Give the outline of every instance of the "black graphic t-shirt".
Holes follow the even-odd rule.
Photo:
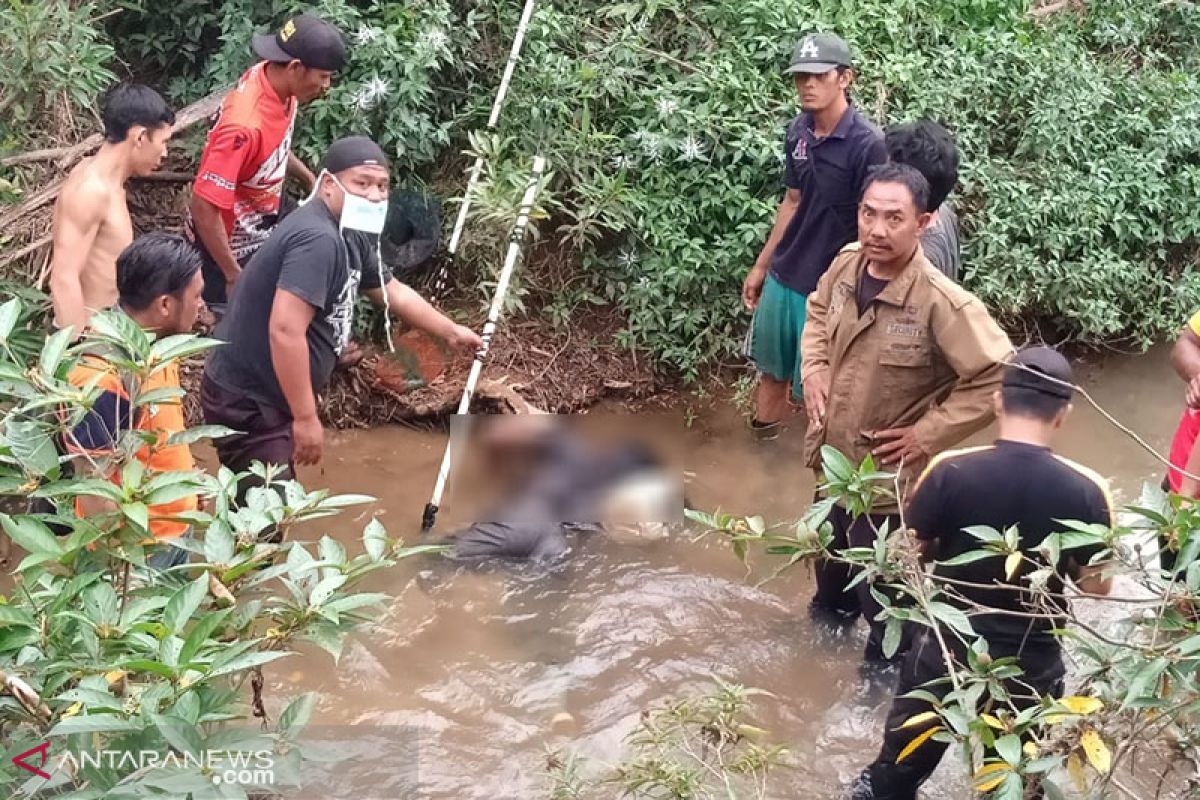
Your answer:
[[[340,353],[349,341],[352,329],[354,304],[359,293],[382,286],[373,238],[351,230],[342,235],[336,219],[320,199],[316,199],[286,217],[249,262],[239,279],[226,314],[217,327],[214,336],[228,343],[209,354],[205,374],[220,386],[286,410],[287,404],[270,359],[269,321],[276,291],[281,288],[311,304],[316,311],[307,331],[311,377],[314,395],[325,389]],[[384,271],[383,282],[391,277]]]

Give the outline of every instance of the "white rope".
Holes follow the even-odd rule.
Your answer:
[[[522,252],[522,246],[529,219],[532,213],[546,164],[545,159],[540,155],[535,157],[532,169],[512,232],[506,256],[482,333],[483,346],[477,353],[471,368],[457,412],[458,418],[464,423],[451,428],[451,434],[444,453],[430,503],[426,508],[422,526],[425,531],[431,528],[441,501],[449,475],[457,440],[466,435],[461,431],[469,417],[470,404],[494,335],[511,279]]]
[[[493,130],[497,125],[519,58],[526,32],[532,17],[536,0],[526,0],[502,78],[487,123],[487,130]],[[448,262],[453,259],[459,246],[470,208],[472,195],[481,175],[485,157],[479,155],[474,161],[463,198],[448,245],[449,258],[439,271],[434,287],[434,297],[440,296],[446,279]]]

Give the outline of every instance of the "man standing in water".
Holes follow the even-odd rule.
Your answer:
[[[991,394],[1000,384],[1003,362],[1013,347],[978,299],[934,269],[922,253],[918,239],[930,223],[928,182],[915,168],[897,163],[877,166],[868,179],[858,213],[858,243],[846,247],[834,261],[809,300],[808,319],[802,339],[804,390],[810,418],[805,450],[809,466],[820,470],[822,445],[830,445],[858,465],[870,452],[884,468],[900,469],[903,481],[926,460],[988,424],[993,418]],[[884,624],[874,619],[881,609],[865,581],[848,590],[854,574],[848,565],[829,559],[816,564],[817,589],[809,610],[820,620],[851,624],[862,613],[872,626],[864,658],[870,666],[887,664],[882,648]],[[882,501],[871,513],[855,518],[842,506],[832,508],[833,550],[873,545],[877,530],[886,524],[893,531],[899,522],[897,500]]]
[[[797,46],[787,73],[793,76],[803,112],[789,124],[785,141],[785,193],[768,240],[743,284],[742,299],[746,308],[755,312],[746,353],[759,371],[753,430],[760,439],[775,439],[789,408],[788,391],[800,398],[800,340],[806,317],[806,300],[838,251],[855,237],[856,206],[869,168],[887,160],[881,133],[850,104],[847,93],[853,79],[851,52],[845,41],[833,34],[807,35]]]
[[[283,477],[294,477],[294,464],[317,464],[322,458],[324,433],[317,411],[317,397],[327,385],[337,358],[350,341],[354,305],[360,291],[410,324],[444,340],[462,351],[473,352],[483,345],[480,336],[441,314],[411,289],[383,272],[372,248],[348,247],[344,235],[354,231],[378,237],[386,217],[389,179],[386,155],[372,140],[359,136],[334,141],[325,157],[314,198],[283,221],[246,267],[242,284],[214,335],[228,344],[215,350],[207,360],[200,396],[206,421],[243,432],[215,442],[221,464],[239,473],[256,461],[285,466]]]
[[[114,88],[105,99],[101,115],[105,139],[96,155],[80,163],[71,171],[55,203],[52,226],[53,246],[50,274],[50,290],[56,328],[73,327],[76,337],[82,334],[93,312],[113,307],[118,299],[116,259],[133,240],[133,227],[127,204],[125,184],[130,177],[147,175],[158,168],[165,156],[175,117],[165,100],[149,86],[124,83]]]
[[[205,303],[218,315],[223,313],[231,290],[246,263],[267,238],[278,219],[285,177],[290,173],[311,189],[315,180],[312,173],[291,151],[291,140],[298,106],[321,97],[330,87],[333,74],[345,64],[345,45],[338,30],[324,19],[303,14],[288,20],[276,34],[254,36],[254,52],[264,60],[247,71],[224,101],[218,121],[208,136],[193,188],[188,229],[204,256]]]
[[[1106,483],[1097,473],[1054,454],[1050,446],[1070,411],[1073,377],[1065,357],[1044,346],[1022,351],[1006,371],[994,401],[999,422],[999,438],[992,446],[945,453],[935,458],[916,485],[905,520],[918,539],[922,560],[943,562],[980,549],[980,540],[965,531],[979,525],[1001,532],[1015,526],[1019,532],[1022,561],[1013,573],[1000,555],[954,566],[938,563],[932,577],[956,581],[946,600],[970,615],[972,630],[986,641],[991,659],[1016,658],[1023,674],[1006,683],[1014,708],[1018,711],[1062,694],[1065,669],[1057,631],[1066,627],[1066,600],[1059,600],[1067,577],[1083,592],[1106,595],[1111,587],[1102,565],[1091,563],[1104,550],[1099,544],[1066,550],[1056,563],[1047,564],[1039,548],[1048,535],[1065,529],[1060,520],[1113,526],[1113,507]],[[936,637],[924,628],[906,658],[885,729],[884,744],[877,759],[863,772],[852,791],[852,800],[915,800],[918,788],[935,770],[948,745],[930,738],[902,760],[898,758],[910,742],[938,722],[901,727],[915,716],[933,710],[927,699],[905,697],[917,688],[942,698],[948,692],[946,658]],[[1028,591],[1027,579],[1036,569],[1048,567],[1053,571],[1044,596]],[[966,646],[955,636],[945,635],[950,657],[963,664],[967,659]]]

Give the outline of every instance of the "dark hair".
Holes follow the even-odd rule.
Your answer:
[[[129,310],[138,311],[145,309],[155,300],[164,295],[179,296],[200,269],[202,260],[199,250],[180,234],[153,231],[138,238],[122,251],[116,262],[117,286],[121,305]]]
[[[933,212],[942,204],[953,189],[958,179],[959,155],[953,136],[945,127],[931,120],[920,120],[890,127],[884,135],[889,158],[892,162],[909,165],[915,168],[926,178],[930,187],[929,206],[924,210]]]
[[[1027,417],[1043,422],[1051,422],[1064,409],[1069,405],[1069,400],[1037,389],[1018,385],[1001,386],[1001,395],[1004,413],[1009,415]]]
[[[884,163],[874,166],[869,172],[863,187],[863,195],[871,185],[878,183],[898,183],[903,185],[909,190],[915,205],[919,212],[923,213],[928,209],[930,193],[929,183],[921,173],[913,167],[906,164],[896,163]]]
[[[122,83],[113,88],[103,100],[102,117],[106,142],[116,144],[124,141],[133,126],[142,126],[153,130],[165,125],[173,125],[176,117],[164,98],[152,88],[140,84]]]

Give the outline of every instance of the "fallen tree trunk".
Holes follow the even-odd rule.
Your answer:
[[[77,144],[66,147],[35,151],[14,155],[0,161],[3,166],[54,160],[58,168],[65,171],[100,146],[103,141],[102,135],[96,134]],[[10,212],[0,217],[0,230],[7,229],[18,220],[56,199],[66,179],[65,174],[31,196]],[[174,128],[176,132],[184,130],[201,121],[209,118],[218,111],[222,102],[230,87],[223,88],[188,106],[178,113]]]

